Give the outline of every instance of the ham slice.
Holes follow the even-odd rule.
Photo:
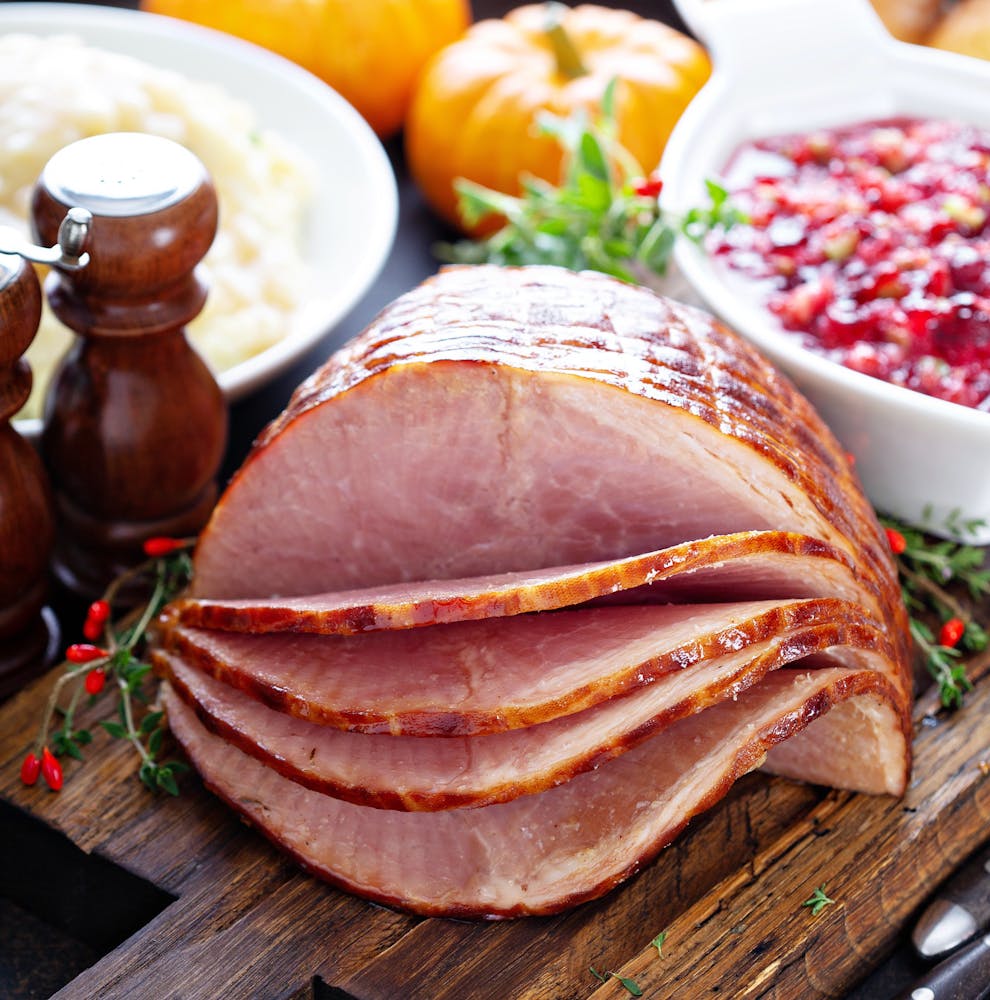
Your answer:
[[[727,605],[652,605],[591,608],[451,624],[424,629],[381,631],[359,636],[251,635],[176,627],[167,632],[163,643],[188,663],[276,708],[307,721],[365,733],[422,736],[481,735],[529,726],[586,709],[669,674],[809,624],[845,620],[864,629],[873,621],[866,613],[840,601],[829,600],[750,602]],[[875,662],[889,675],[896,660],[890,651]]]
[[[488,736],[441,738],[384,735],[370,736],[306,722],[273,710],[168,654],[155,652],[155,665],[208,728],[288,778],[317,791],[363,805],[406,810],[433,810],[486,805],[545,790],[630,749],[680,718],[698,712],[726,697],[736,697],[774,668],[820,652],[819,662],[837,665],[840,653],[878,669],[881,657],[890,650],[884,638],[853,605],[824,601],[808,603],[792,612],[793,621],[769,638],[664,674],[625,695],[552,721]]]
[[[906,747],[888,734],[900,732],[895,710],[896,696],[881,672],[831,668],[808,671],[778,669],[745,693],[678,722],[629,751],[550,790],[475,809],[415,812],[376,809],[335,799],[294,783],[203,728],[190,708],[165,685],[164,698],[171,727],[209,787],[312,873],[370,898],[424,914],[497,917],[552,913],[603,893],[644,865],[698,813],[716,802],[740,775],[760,765],[770,748],[810,724],[809,737],[830,707],[845,737],[820,756],[831,783],[882,792],[900,784]],[[859,746],[886,747],[883,753],[862,756]],[[878,740],[871,730],[879,725],[887,735]]]
[[[182,625],[259,634],[286,631],[320,634],[350,634],[383,629],[399,629],[557,609],[606,598],[625,603],[743,599],[799,598],[832,596],[852,600],[862,593],[849,561],[835,549],[807,536],[767,531],[715,536],[620,560],[610,560],[531,572],[513,572],[477,578],[406,583],[333,593],[264,599],[226,599],[192,598],[176,602],[172,610]]]
[[[891,679],[907,699],[906,622],[884,537],[838,443],[802,396],[751,347],[705,314],[607,277],[548,268],[449,268],[387,307],[367,330],[297,389],[286,411],[266,430],[223,495],[196,549],[193,597],[215,599],[299,596],[427,580],[459,579],[625,558],[715,534],[778,529],[818,538],[851,558],[866,606],[876,606],[903,645],[905,669]]]

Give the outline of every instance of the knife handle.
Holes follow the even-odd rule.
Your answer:
[[[990,923],[990,845],[987,845],[970,859],[940,887],[933,902],[928,906],[916,924],[912,937],[915,948],[922,957],[932,959],[944,954],[963,943]]]
[[[934,967],[897,999],[899,1000],[984,1000],[990,993],[990,934],[984,934]]]

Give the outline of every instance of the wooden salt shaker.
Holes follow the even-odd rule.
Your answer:
[[[31,371],[22,356],[36,334],[41,314],[41,288],[31,264],[21,257],[0,252],[0,697],[13,692],[20,672],[33,665],[41,665],[58,640],[58,629],[51,611],[44,608],[49,561],[54,537],[53,518],[48,481],[36,450],[11,425],[10,420],[28,399],[32,383]]]
[[[55,374],[46,401],[41,445],[54,485],[58,522],[55,569],[61,581],[78,594],[89,597],[100,594],[110,580],[143,558],[142,542],[153,536],[181,537],[197,533],[205,523],[216,500],[216,477],[225,445],[227,418],[223,396],[207,366],[187,342],[184,326],[201,311],[208,291],[194,271],[214,240],[218,206],[213,186],[201,162],[185,148],[161,138],[131,132],[85,138],[61,150],[48,162],[35,189],[32,208],[35,233],[42,242],[52,238],[68,206],[79,206],[92,212],[88,267],[75,272],[54,268],[44,285],[51,307],[60,320],[79,335]]]

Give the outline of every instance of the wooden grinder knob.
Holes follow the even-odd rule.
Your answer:
[[[55,489],[59,528],[55,567],[60,579],[79,594],[91,596],[101,592],[108,581],[142,558],[141,545],[150,536],[196,534],[205,524],[216,498],[216,477],[225,444],[227,418],[223,397],[210,371],[186,339],[184,326],[200,312],[208,292],[194,270],[213,242],[218,218],[215,190],[201,162],[183,147],[164,139],[134,132],[86,138],[61,150],[47,164],[34,191],[32,210],[36,237],[45,244],[53,241],[69,205],[92,212],[88,265],[79,271],[53,269],[44,286],[54,313],[79,336],[55,373],[46,401],[42,441]]]
[[[0,698],[16,688],[19,674],[28,667],[40,666],[58,639],[54,618],[43,606],[54,534],[51,500],[47,478],[36,450],[11,427],[10,419],[28,399],[32,382],[30,369],[22,356],[36,334],[41,312],[41,289],[32,266],[18,256],[0,253]]]

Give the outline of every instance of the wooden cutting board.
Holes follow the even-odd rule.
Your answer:
[[[990,655],[971,666],[977,684],[963,711],[939,715],[928,695],[917,704],[914,780],[904,801],[829,791],[754,774],[747,777],[644,871],[606,898],[557,917],[486,924],[415,918],[358,900],[306,876],[203,789],[195,775],[184,776],[180,798],[150,795],[135,778],[133,753],[122,743],[97,734],[84,766],[69,761],[61,793],[21,786],[18,773],[54,675],[43,678],[0,710],[0,792],[3,826],[25,854],[19,884],[25,908],[45,863],[29,817],[160,890],[156,895],[170,904],[56,994],[66,998],[299,998],[312,996],[314,976],[331,988],[317,995],[377,1000],[629,997],[615,978],[602,985],[588,967],[633,978],[647,997],[840,997],[884,956],[924,897],[990,832]],[[834,902],[815,917],[801,904],[823,883]],[[92,920],[108,906],[105,874],[94,891]],[[665,930],[662,958],[649,942]]]

